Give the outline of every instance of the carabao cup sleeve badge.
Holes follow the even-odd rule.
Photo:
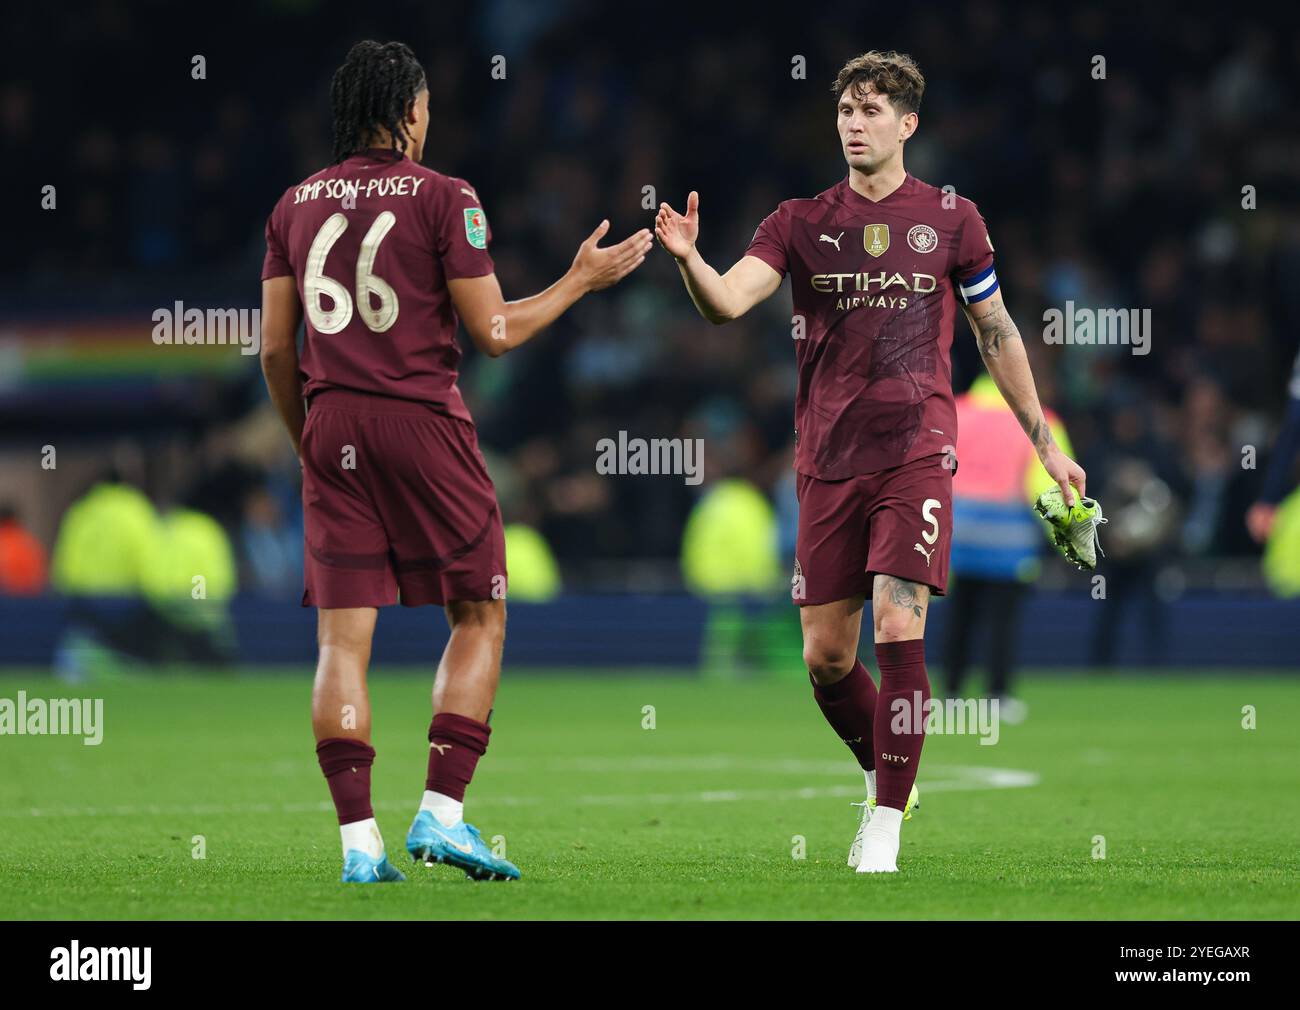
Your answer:
[[[485,249],[487,240],[485,215],[480,208],[467,208],[463,211],[467,239],[470,245],[479,249]]]

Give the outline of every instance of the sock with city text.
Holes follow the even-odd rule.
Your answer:
[[[875,709],[874,734],[877,780],[877,807],[888,807],[903,811],[915,781],[924,739],[926,707],[931,695],[924,657],[925,644],[923,639],[876,643],[875,652],[880,672],[880,687]]]

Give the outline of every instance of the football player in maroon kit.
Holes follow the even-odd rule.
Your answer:
[[[849,170],[847,178],[813,198],[787,200],[760,224],[745,256],[721,275],[697,252],[699,195],[690,192],[684,215],[662,203],[655,223],[658,241],[674,256],[690,296],[703,317],[717,325],[737,318],[791,280],[798,373],[794,430],[799,515],[792,597],[801,608],[803,650],[816,702],[865,772],[867,798],[848,862],[860,872],[895,872],[901,822],[910,815],[930,693],[924,658],[924,631],[929,599],[946,589],[951,527],[951,486],[957,436],[949,354],[959,301],[974,330],[985,365],[1068,503],[1085,493],[1085,472],[1058,449],[1040,406],[1020,334],[1003,304],[986,225],[972,202],[916,179],[903,168],[903,147],[916,130],[925,79],[908,55],[872,51],[848,61],[833,84],[838,132]],[[863,605],[871,597],[879,689],[857,655]]]
[[[587,293],[615,284],[642,263],[653,241],[646,229],[611,247],[598,247],[610,224],[604,220],[579,248],[569,272],[539,295],[505,302],[487,249],[492,235],[478,195],[468,182],[420,166],[429,120],[426,74],[407,45],[366,41],[353,47],[330,85],[335,135],[335,163],[286,191],[267,220],[260,355],[267,386],[302,463],[306,585],[302,605],[318,607],[319,656],[311,704],[317,752],[341,825],[345,883],[405,879],[388,861],[370,800],[371,718],[365,677],[379,606],[443,605],[452,633],[434,678],[426,787],[406,844],[413,859],[454,864],[476,879],[516,879],[519,869],[488,846],[462,816],[464,792],[490,739],[488,722],[498,684],[505,625],[506,564],[501,516],[472,422],[456,383],[461,353],[454,336],[461,321],[478,349],[493,358],[529,340]],[[300,359],[295,336],[305,313],[307,326]]]

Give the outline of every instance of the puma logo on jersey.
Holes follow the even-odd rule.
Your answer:
[[[927,567],[930,567],[931,559],[934,549],[927,551],[922,546],[920,543],[914,543],[914,549],[924,555],[927,561]]]
[[[824,241],[833,244],[839,252],[840,248],[839,244],[845,232],[841,231],[838,237],[832,238],[828,235],[823,233],[819,237],[819,241]]]
[[[443,744],[432,742],[430,744],[431,749],[436,749],[440,755],[445,755],[446,751],[452,747],[451,743]]]
[[[466,187],[460,187],[460,191],[470,197],[477,202],[479,199],[476,193],[473,189]]]

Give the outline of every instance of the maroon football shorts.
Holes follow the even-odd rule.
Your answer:
[[[871,596],[873,574],[886,574],[929,586],[935,595],[943,595],[947,584],[952,525],[951,506],[952,468],[947,454],[935,454],[887,470],[837,481],[824,481],[801,473],[796,475],[799,514],[792,598],[797,605],[819,605],[859,595]]]
[[[313,395],[302,438],[305,586],[303,605],[325,608],[376,607],[398,603],[407,606],[505,598],[506,577],[504,537],[499,508],[472,423],[445,415],[423,403],[329,388]]]

